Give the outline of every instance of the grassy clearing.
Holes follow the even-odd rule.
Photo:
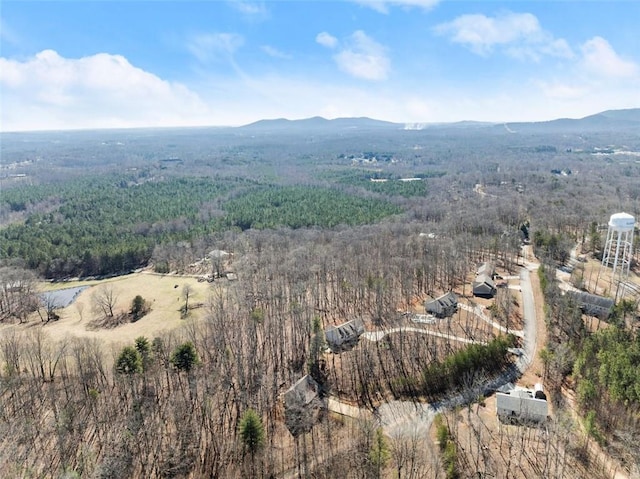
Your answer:
[[[53,340],[60,340],[72,337],[96,338],[105,343],[116,345],[130,341],[139,336],[143,335],[151,339],[165,331],[173,330],[189,322],[202,320],[206,313],[206,308],[193,309],[186,320],[180,318],[180,309],[184,304],[182,293],[184,286],[188,285],[191,289],[189,304],[206,303],[213,288],[225,287],[220,283],[198,282],[196,278],[146,273],[136,273],[99,281],[86,281],[44,284],[42,289],[53,290],[81,286],[91,286],[79,295],[74,303],[58,312],[62,319],[41,326]],[[112,288],[117,299],[115,308],[117,312],[128,311],[135,296],[140,295],[151,305],[151,311],[135,323],[127,323],[112,329],[90,330],[89,323],[97,316],[93,311],[92,295],[105,287]],[[3,330],[40,327],[40,317],[35,313],[26,325],[6,326]],[[0,328],[0,336],[4,332]]]

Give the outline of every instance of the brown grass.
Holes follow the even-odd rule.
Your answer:
[[[145,272],[97,281],[84,281],[59,283],[42,285],[44,290],[53,290],[81,286],[91,286],[79,295],[74,303],[59,311],[61,319],[43,325],[38,314],[34,313],[26,325],[13,325],[4,327],[21,328],[42,327],[53,340],[61,340],[71,337],[98,338],[104,343],[115,345],[131,341],[139,336],[146,336],[150,339],[164,332],[178,328],[188,322],[201,320],[206,315],[206,308],[190,309],[188,319],[181,319],[180,309],[184,304],[182,292],[184,286],[189,285],[192,289],[189,300],[189,304],[205,303],[214,289],[224,287],[223,281],[214,283],[198,282],[196,278],[171,275],[161,275]],[[139,294],[149,303],[150,312],[135,323],[127,322],[112,328],[96,328],[93,322],[100,317],[93,311],[93,294],[103,287],[112,287],[117,300],[115,309],[116,315],[128,312],[134,297]]]

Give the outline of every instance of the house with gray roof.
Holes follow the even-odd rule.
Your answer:
[[[493,262],[487,261],[489,262],[484,262],[478,269],[476,274],[478,275],[476,276],[482,275],[486,275],[492,278],[494,277],[495,273],[495,265]]]
[[[458,305],[458,299],[454,292],[449,292],[435,299],[428,301],[424,303],[426,313],[431,314],[439,318],[451,317],[457,311]]]
[[[495,265],[491,262],[485,262],[479,267],[475,278],[472,284],[473,295],[478,297],[491,298],[497,293],[496,285],[494,281],[495,269]]]
[[[494,280],[489,276],[485,274],[481,274],[476,277],[472,284],[473,295],[486,298],[491,298],[495,295],[497,290]]]
[[[573,291],[568,291],[567,294],[572,301],[576,304],[584,314],[602,319],[607,319],[612,312],[615,303],[613,299],[585,292]]]
[[[320,386],[310,375],[306,375],[301,378],[285,392],[284,396],[285,416],[285,424],[294,437],[305,432],[309,432],[315,423],[317,422],[318,416],[323,406],[323,403],[320,397]]]
[[[326,329],[325,334],[326,341],[330,349],[334,352],[338,352],[352,347],[358,342],[360,335],[365,332],[364,324],[361,318],[356,318],[338,326],[331,326]]]

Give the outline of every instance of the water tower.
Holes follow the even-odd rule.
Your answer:
[[[608,231],[602,261],[602,266],[612,266],[611,279],[611,283],[617,282],[618,286],[623,285],[623,294],[624,292],[624,285],[628,278],[632,257],[633,236],[635,224],[635,218],[631,215],[623,212],[614,214],[610,217],[608,224]]]

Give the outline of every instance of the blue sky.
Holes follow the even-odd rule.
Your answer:
[[[640,1],[545,1],[349,0],[224,1],[41,1],[3,0],[0,6],[0,125],[1,131],[158,126],[239,125],[265,118],[304,118],[318,115],[328,118],[362,116],[407,123],[466,121],[534,121],[565,117],[580,117],[608,109],[640,107]]]

